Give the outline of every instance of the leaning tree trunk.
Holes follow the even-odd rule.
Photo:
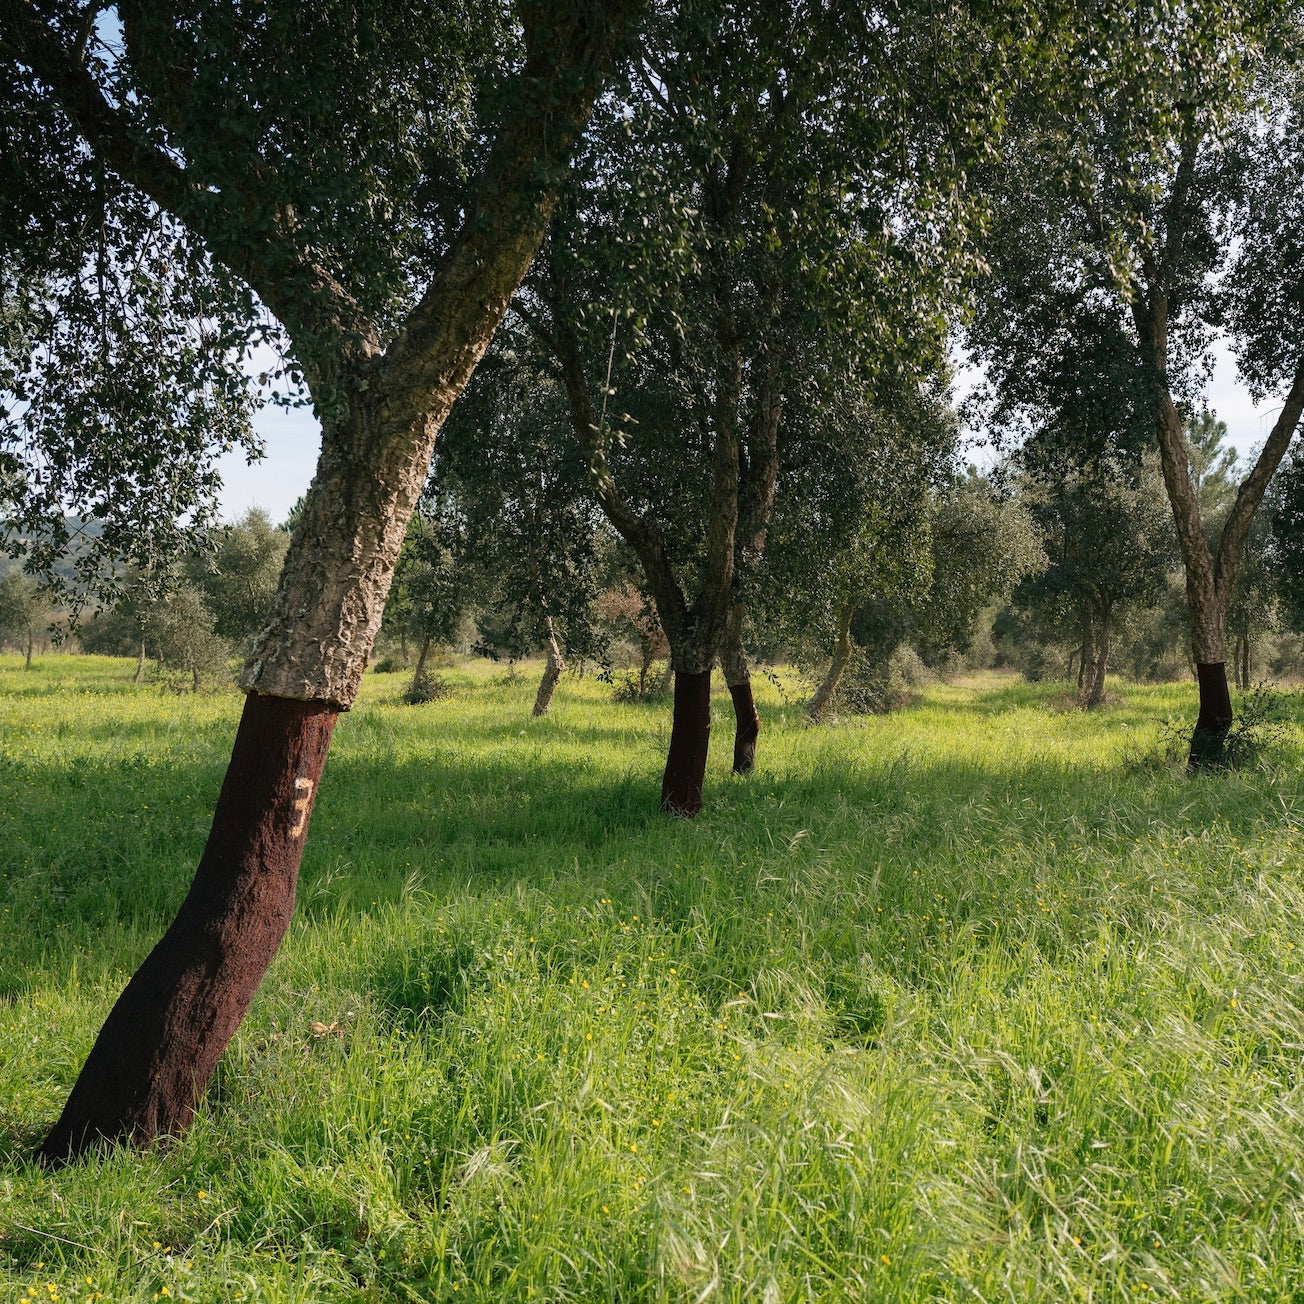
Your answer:
[[[1106,676],[1110,651],[1111,619],[1111,602],[1101,601],[1098,618],[1094,623],[1097,635],[1095,661],[1090,688],[1086,701],[1086,709],[1093,709],[1100,706],[1104,700]]]
[[[424,481],[430,446],[411,443],[418,434],[432,444],[437,422],[396,430],[386,427],[369,394],[354,395],[351,412],[323,429],[322,453],[286,558],[272,612],[241,675],[248,694],[205,851],[182,910],[115,1005],[40,1156],[61,1163],[102,1139],[144,1143],[184,1131],[221,1055],[244,1015],[283,937],[292,910],[302,849],[335,718],[354,701],[376,633],[409,516]]]
[[[736,604],[730,611],[720,655],[721,664],[734,707],[735,717],[735,736],[733,762],[733,773],[746,775],[754,769],[760,722],[752,691],[748,661],[740,638],[741,613]]]
[[[429,635],[423,635],[417,662],[414,671],[409,692],[409,698],[416,699],[421,690],[428,655],[432,640]]]
[[[554,692],[565,667],[564,660],[555,633],[552,619],[549,615],[544,620],[546,664],[533,707],[533,715],[538,716],[546,715],[549,711]]]
[[[185,1129],[217,1062],[244,1015],[291,919],[302,846],[337,712],[327,705],[251,694],[247,697],[210,833],[195,879],[175,921],[128,984],[100,1033],[58,1122],[41,1147],[42,1158],[61,1161],[101,1138],[147,1142]]]
[[[619,47],[640,11],[638,0],[609,1],[524,16],[526,55],[456,231],[425,292],[383,350],[375,325],[300,244],[297,229],[270,206],[212,206],[209,177],[187,174],[175,157],[154,148],[106,98],[85,65],[30,6],[7,6],[0,42],[51,85],[74,124],[109,165],[194,229],[286,326],[323,419],[321,455],[284,563],[273,607],[240,679],[248,697],[204,855],[181,914],[118,1000],[40,1156],[62,1162],[103,1138],[145,1142],[183,1130],[280,943],[292,906],[302,849],[334,718],[354,702],[379,625],[408,522],[425,479],[437,432],[488,345],[546,230],[571,151]]]
[[[813,721],[819,722],[823,720],[843,674],[850,661],[853,649],[850,627],[853,614],[852,606],[846,605],[840,615],[835,652],[827,674],[808,705],[808,714]]]
[[[667,813],[688,818],[697,814],[701,807],[710,731],[710,672],[688,672],[676,670],[675,677],[672,730],[661,794],[661,809]]]

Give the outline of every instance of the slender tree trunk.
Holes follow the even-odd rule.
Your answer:
[[[672,659],[667,655],[666,665],[659,684],[658,691],[662,696],[670,692],[673,685],[674,677],[674,671]]]
[[[667,813],[687,818],[695,816],[701,807],[710,731],[710,671],[692,673],[676,670],[672,730],[661,794],[661,809]]]
[[[735,732],[733,772],[737,774],[748,774],[754,769],[760,722],[752,691],[748,661],[740,638],[741,610],[735,605],[731,610],[726,627],[725,637],[721,649],[720,660],[735,711]]]
[[[282,939],[293,910],[299,859],[337,711],[327,705],[248,695],[207,843],[197,874],[177,918],[127,986],[105,1024],[60,1117],[39,1151],[43,1161],[63,1161],[99,1139],[145,1142],[182,1132]]]
[[[1096,656],[1094,627],[1090,599],[1085,599],[1082,604],[1080,615],[1080,634],[1081,644],[1077,682],[1077,686],[1079,701],[1085,701],[1090,689]]]
[[[31,666],[33,653],[34,638],[30,627],[27,632],[25,663],[25,669],[30,670]]]
[[[538,716],[546,715],[549,711],[554,692],[565,666],[551,617],[544,618],[546,664],[533,708],[533,715]]]
[[[424,635],[422,641],[409,692],[411,697],[415,697],[420,689],[427,659],[432,640],[429,635]]]
[[[1086,702],[1086,708],[1092,709],[1100,706],[1104,700],[1106,676],[1110,650],[1112,604],[1107,600],[1102,600],[1099,606],[1096,619],[1097,643],[1095,661],[1090,689]]]
[[[146,655],[146,645],[143,633],[139,643],[135,672],[132,680],[133,684],[140,684],[143,680],[145,671]]]
[[[847,605],[840,614],[835,650],[828,672],[808,705],[808,714],[813,721],[819,722],[823,720],[842,676],[851,658],[853,647],[850,630],[853,613],[851,606]]]

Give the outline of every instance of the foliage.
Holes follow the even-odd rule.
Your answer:
[[[402,700],[409,705],[421,705],[448,697],[453,691],[446,677],[428,670],[423,670],[415,676],[412,683],[402,696]]]
[[[22,647],[29,665],[34,643],[54,614],[47,596],[38,583],[12,567],[0,575],[0,641],[7,641]]]
[[[442,510],[439,492],[427,492],[410,521],[384,614],[388,628],[398,630],[424,644],[450,645],[456,642],[463,623],[487,584],[484,572],[466,552],[459,536],[460,523],[455,512]]]
[[[424,500],[440,515],[455,546],[452,565],[492,576],[491,613],[481,624],[481,645],[512,659],[534,652],[551,633],[571,657],[602,659],[606,642],[593,622],[591,607],[597,591],[599,512],[590,495],[588,463],[575,445],[562,388],[538,363],[521,331],[503,327],[442,430]]]
[[[181,580],[173,586],[167,596],[154,601],[144,613],[143,629],[147,647],[157,660],[161,670],[174,673],[170,681],[178,689],[188,679],[190,687],[197,691],[205,680],[230,677],[232,650],[231,643],[217,631],[218,620],[200,588]]]
[[[563,375],[579,440],[593,461],[597,496],[613,525],[637,552],[677,662],[703,669],[717,652],[729,609],[761,607],[773,590],[773,574],[762,571],[772,501],[791,496],[790,513],[818,528],[824,520],[800,494],[840,433],[868,406],[875,381],[906,394],[937,373],[959,280],[970,261],[965,237],[978,212],[964,169],[992,153],[1011,70],[1025,53],[1026,11],[939,10],[930,5],[868,6],[850,23],[838,9],[787,5],[668,9],[651,22],[627,100],[610,104],[577,171],[578,182],[516,307]]]
[[[258,632],[270,611],[289,540],[288,532],[273,526],[267,514],[251,507],[239,521],[214,531],[211,547],[200,563],[190,566],[191,577],[202,590],[215,618],[214,629],[219,636],[237,643],[247,642]]]

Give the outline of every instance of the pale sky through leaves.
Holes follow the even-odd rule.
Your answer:
[[[221,499],[222,516],[232,521],[254,505],[265,510],[276,523],[283,521],[312,478],[319,446],[319,425],[309,408],[284,409],[270,405],[259,413],[254,423],[266,441],[267,453],[263,460],[247,467],[241,454],[230,454],[219,463],[224,484]],[[1228,424],[1230,441],[1243,457],[1260,447],[1281,404],[1275,396],[1257,408],[1237,376],[1234,358],[1227,344],[1221,343],[1215,349],[1215,367],[1207,395],[1208,405]],[[969,457],[981,466],[991,461],[981,448],[970,450]],[[966,390],[962,373],[956,390]]]

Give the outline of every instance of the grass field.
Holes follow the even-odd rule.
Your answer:
[[[703,816],[674,823],[654,810],[669,721],[666,708],[610,705],[606,685],[566,679],[550,719],[530,719],[534,682],[475,665],[448,672],[457,695],[418,709],[397,704],[402,679],[370,675],[360,704],[339,726],[308,843],[295,924],[189,1135],[163,1152],[110,1154],[51,1175],[27,1163],[118,990],[177,908],[201,849],[240,707],[234,692],[190,698],[130,686],[130,662],[49,656],[25,673],[13,656],[0,662],[0,1298],[50,1300],[759,1300],[1304,1300],[1304,778],[1298,746],[1253,771],[1192,779],[1154,760],[1159,717],[1194,713],[1189,688],[1130,688],[1099,717],[1059,708],[1055,689],[992,677],[934,691],[902,715],[811,729],[762,682],[759,770],[742,782],[728,775],[733,728],[723,696]]]

